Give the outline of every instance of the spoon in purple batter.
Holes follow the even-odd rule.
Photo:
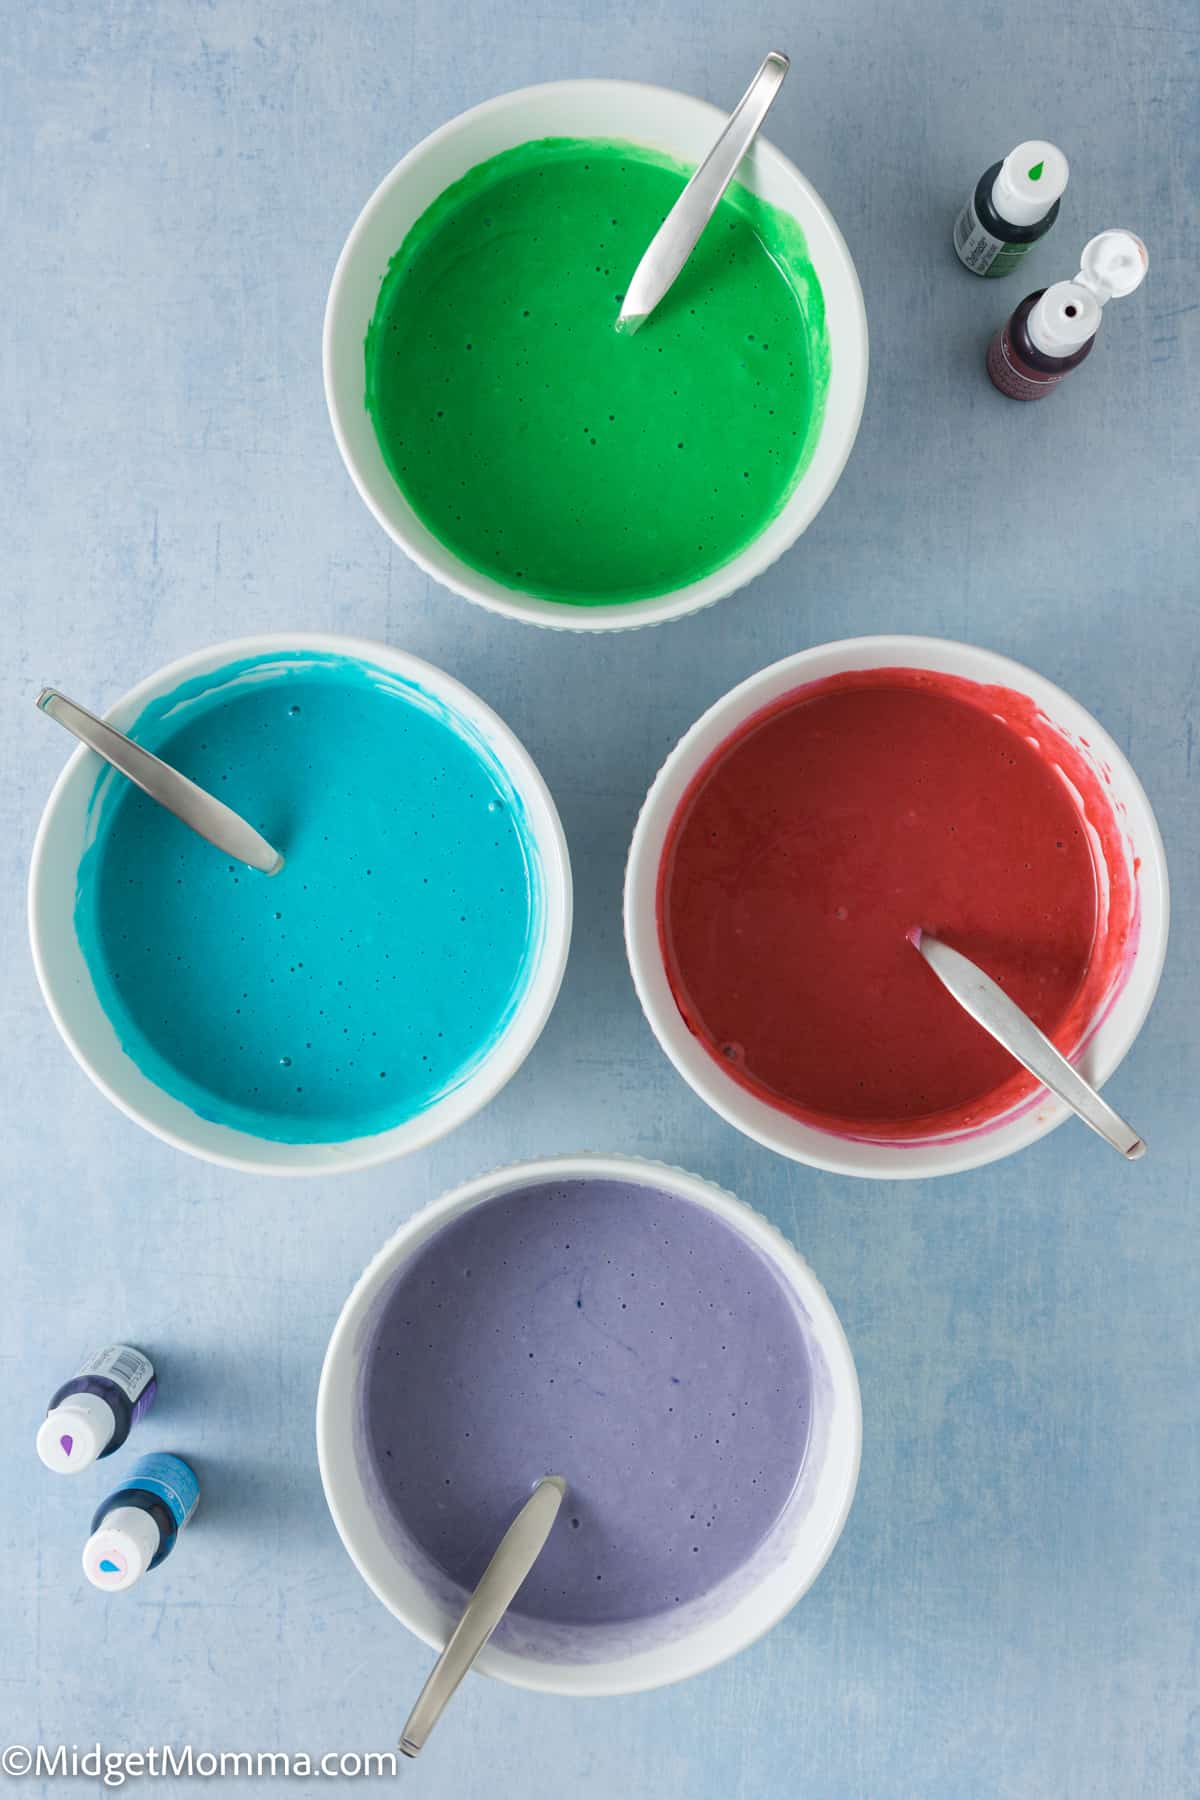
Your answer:
[[[1146,1144],[1100,1096],[1029,1017],[1009,997],[996,982],[968,958],[917,927],[906,935],[959,1005],[1040,1082],[1065,1102],[1085,1123],[1128,1160],[1136,1160],[1146,1153]]]
[[[562,1476],[545,1476],[507,1529],[416,1701],[399,1741],[399,1749],[407,1756],[416,1758],[440,1715],[501,1620],[547,1542],[567,1490]]]

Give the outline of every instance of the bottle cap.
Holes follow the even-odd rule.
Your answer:
[[[81,1391],[70,1396],[48,1413],[38,1429],[36,1444],[38,1453],[45,1466],[56,1472],[70,1474],[81,1472],[91,1466],[107,1447],[116,1428],[115,1414],[102,1397]]]
[[[1068,185],[1069,167],[1066,157],[1055,145],[1043,140],[1028,140],[1018,145],[1004,160],[992,186],[991,201],[996,213],[1010,224],[1026,227],[1037,223],[1046,216]]]
[[[1127,296],[1139,286],[1148,269],[1148,254],[1141,240],[1127,231],[1109,230],[1091,239],[1082,252],[1080,271],[1073,281],[1057,283],[1047,289],[1031,309],[1027,325],[1031,342],[1047,356],[1066,357],[1079,349],[1097,332],[1101,319],[1101,309],[1110,298]]]
[[[97,1588],[108,1591],[121,1591],[134,1585],[148,1569],[160,1546],[159,1530],[152,1516],[140,1506],[120,1506],[109,1512],[88,1540],[83,1550],[82,1565],[88,1580]]]
[[[1037,349],[1047,356],[1061,358],[1069,356],[1078,350],[1094,336],[1101,320],[1101,304],[1091,289],[1073,281],[1058,282],[1046,289],[1030,311],[1027,323],[1029,337]]]
[[[1081,254],[1080,269],[1075,281],[1092,290],[1102,306],[1110,298],[1127,296],[1138,287],[1148,271],[1148,253],[1142,240],[1129,231],[1114,229],[1100,233],[1089,241]]]

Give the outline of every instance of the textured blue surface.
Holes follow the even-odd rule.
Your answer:
[[[400,1218],[453,1182],[518,1155],[591,1146],[666,1156],[730,1185],[792,1233],[827,1284],[858,1356],[867,1419],[862,1484],[844,1540],[811,1595],[774,1633],[736,1661],[672,1692],[579,1705],[471,1681],[410,1780],[431,1796],[569,1793],[583,1800],[1127,1799],[1199,1793],[1200,1293],[1196,1268],[1197,904],[1197,222],[1200,26],[1184,0],[1117,0],[1100,15],[1049,13],[1044,4],[779,6],[735,22],[714,0],[524,7],[54,0],[7,8],[0,67],[5,317],[0,343],[0,480],[6,633],[1,834],[6,1218],[0,1364],[1,1736],[20,1742],[329,1750],[390,1746],[428,1659],[367,1593],[338,1545],[318,1484],[310,1420],[324,1340],[353,1278]],[[647,76],[728,103],[776,39],[796,64],[771,131],[832,205],[860,267],[873,333],[873,379],[859,445],[837,492],[800,545],[754,587],[695,620],[631,638],[553,636],[490,617],[428,584],[375,527],[342,472],[324,414],[317,352],[325,286],[346,229],[378,178],[418,138],[469,103],[532,80],[579,74]],[[1111,1095],[1147,1135],[1152,1155],[1133,1169],[1072,1125],[1005,1165],[935,1185],[865,1186],[790,1166],[734,1136],[689,1093],[651,1042],[624,969],[618,912],[623,852],[647,782],[679,732],[729,683],[807,642],[890,627],[968,637],[1027,660],[1074,692],[1114,732],[1150,790],[1171,854],[1176,928],[1162,994]],[[31,834],[66,745],[31,706],[43,680],[105,705],[150,669],[209,639],[297,624],[383,637],[443,664],[500,709],[536,755],[560,803],[575,860],[579,927],[561,1004],[524,1071],[482,1117],[428,1154],[339,1183],[273,1185],[186,1161],[124,1121],[74,1067],[40,1004],[20,928]],[[127,1597],[87,1590],[78,1555],[104,1475],[53,1480],[32,1454],[38,1411],[81,1354],[120,1335],[162,1361],[162,1395],[138,1446],[179,1449],[200,1468],[202,1508],[171,1562]],[[994,396],[980,367],[983,340],[1026,285],[1067,274],[1086,235],[1117,222],[1145,235],[1153,264],[1143,292],[1113,307],[1092,362],[1047,402],[1022,408]],[[947,235],[964,191],[993,156],[1042,131],[1064,144],[1075,168],[1059,225],[1013,282],[988,285],[959,271]],[[10,1784],[22,1794],[81,1792],[54,1780]],[[215,1784],[166,1780],[153,1793],[213,1793]]]

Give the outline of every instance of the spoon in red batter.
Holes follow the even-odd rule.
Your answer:
[[[907,937],[954,998],[1000,1045],[1124,1157],[1132,1161],[1146,1154],[1146,1144],[1079,1074],[1050,1040],[1008,996],[1000,986],[970,959],[915,926]]]

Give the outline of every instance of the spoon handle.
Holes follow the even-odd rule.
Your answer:
[[[191,829],[231,857],[269,876],[283,867],[283,858],[252,826],[231,808],[100,718],[56,690],[47,688],[38,696],[38,707],[119,771]]]
[[[416,1701],[399,1741],[399,1749],[410,1758],[418,1755],[435,1723],[516,1595],[545,1544],[567,1490],[562,1477],[548,1476],[541,1480],[504,1535]]]
[[[788,72],[789,60],[782,52],[769,52],[715,144],[688,182],[641,258],[627,289],[617,321],[619,331],[635,332],[659,303],[678,277],[760,128]]]
[[[911,934],[916,947],[958,1003],[1040,1082],[1072,1108],[1081,1119],[1130,1161],[1142,1157],[1147,1145],[1117,1113],[1092,1088],[1046,1036],[993,979],[968,958],[925,932]]]

